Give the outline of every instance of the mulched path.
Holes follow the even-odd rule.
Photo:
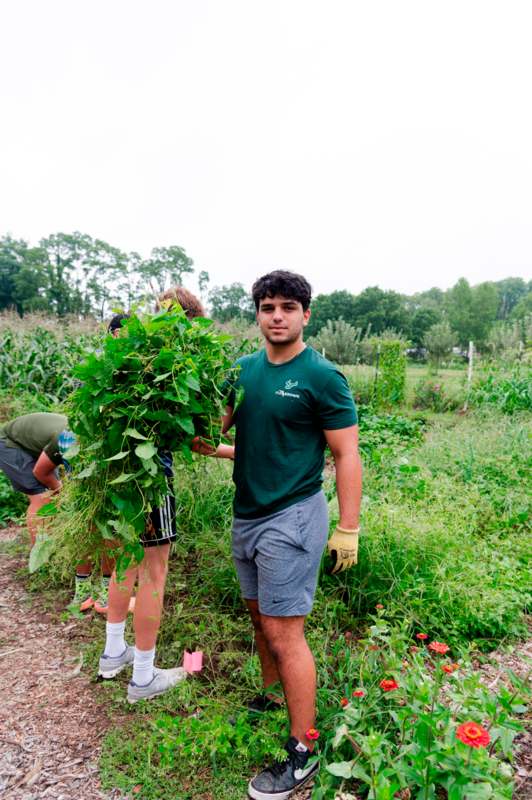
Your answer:
[[[35,599],[28,595],[16,573],[25,566],[25,559],[0,552],[0,797],[5,800],[127,800],[119,791],[102,793],[98,775],[98,763],[103,735],[118,722],[110,719],[98,698],[98,692],[83,669],[82,655],[78,643],[82,634],[79,623],[71,620],[61,623],[55,615],[39,612]],[[512,653],[492,653],[492,664],[479,666],[484,681],[493,689],[504,679],[507,668],[524,678],[530,669],[532,642],[517,645]],[[532,733],[530,729],[517,738],[515,800],[532,800]],[[21,533],[19,528],[0,529],[0,545],[14,540]],[[309,800],[312,791],[310,786],[293,796],[293,800]]]
[[[0,796],[6,800],[75,800],[113,800],[120,795],[101,793],[98,775],[98,762],[101,739],[112,724],[97,699],[97,693],[82,670],[82,655],[76,640],[79,634],[77,622],[59,622],[50,615],[37,611],[35,601],[26,592],[15,574],[25,563],[23,558],[11,556],[1,552],[0,560]],[[0,529],[0,544],[16,539],[19,529]]]

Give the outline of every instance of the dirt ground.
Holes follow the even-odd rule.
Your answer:
[[[5,800],[127,800],[118,792],[102,792],[98,776],[98,762],[103,735],[117,720],[111,721],[98,700],[98,692],[83,669],[82,655],[78,644],[80,633],[77,621],[59,622],[49,614],[39,611],[35,599],[28,595],[16,573],[25,564],[24,559],[7,554],[0,549],[0,797]],[[532,641],[519,646],[510,654],[493,654],[496,664],[480,667],[487,684],[493,689],[502,681],[508,668],[523,677],[529,672],[532,655]],[[517,770],[515,800],[532,800],[532,734],[530,730],[518,738]],[[16,538],[20,530],[13,528],[0,530],[0,547]],[[312,791],[308,788],[294,795],[294,800],[308,800]]]
[[[77,622],[59,623],[35,608],[35,600],[26,593],[16,574],[24,562],[20,559],[0,552],[0,745],[0,796],[6,800],[36,800],[42,798],[53,800],[110,800],[120,796],[101,793],[99,784],[98,761],[102,737],[111,724],[97,700],[97,693],[82,670],[82,656],[75,642]],[[19,530],[12,528],[0,531],[0,545],[15,538]]]

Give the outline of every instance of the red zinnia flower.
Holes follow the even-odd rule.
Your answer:
[[[414,653],[418,652],[420,648],[416,646],[411,646],[410,649],[411,652]]]
[[[428,644],[428,649],[439,654],[444,654],[449,651],[449,647],[445,644],[441,642],[435,641]]]
[[[455,663],[451,663],[453,664],[446,664],[442,665],[442,670],[445,672],[449,674],[453,673],[455,670],[459,668],[459,665]]]
[[[307,730],[305,735],[308,740],[316,740],[318,739],[320,734],[318,730],[314,728],[311,728]]]
[[[354,697],[363,697],[365,694],[366,693],[362,690],[356,690],[352,693]]]
[[[343,697],[340,701],[340,703],[342,707],[347,707],[345,706],[349,705],[349,700],[345,697]]]
[[[458,726],[456,733],[456,737],[465,744],[474,748],[485,747],[490,743],[490,736],[488,731],[476,722],[470,721]]]
[[[418,633],[417,635],[416,633],[416,638],[418,638],[420,640],[424,640],[428,639],[428,634],[422,633]]]
[[[380,603],[376,605],[376,609],[379,610],[381,610],[385,607]]]
[[[395,680],[391,679],[383,679],[379,684],[383,691],[388,692],[399,688],[399,686]]]

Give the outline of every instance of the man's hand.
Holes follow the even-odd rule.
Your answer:
[[[331,574],[336,574],[348,569],[357,563],[358,547],[358,536],[360,528],[349,530],[337,526],[330,538],[327,545],[329,553],[335,562],[331,570]]]
[[[234,445],[219,444],[216,448],[208,442],[198,436],[193,439],[191,448],[193,452],[195,452],[205,456],[211,456],[219,458],[224,458],[234,460]]]
[[[198,453],[202,455],[209,456],[215,455],[217,449],[211,444],[206,441],[199,436],[196,436],[192,441],[192,451]]]

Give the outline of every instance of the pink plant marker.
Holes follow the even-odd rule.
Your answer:
[[[183,667],[185,671],[189,673],[194,672],[198,672],[202,670],[203,660],[203,651],[198,651],[190,652],[185,650],[184,654]]]

